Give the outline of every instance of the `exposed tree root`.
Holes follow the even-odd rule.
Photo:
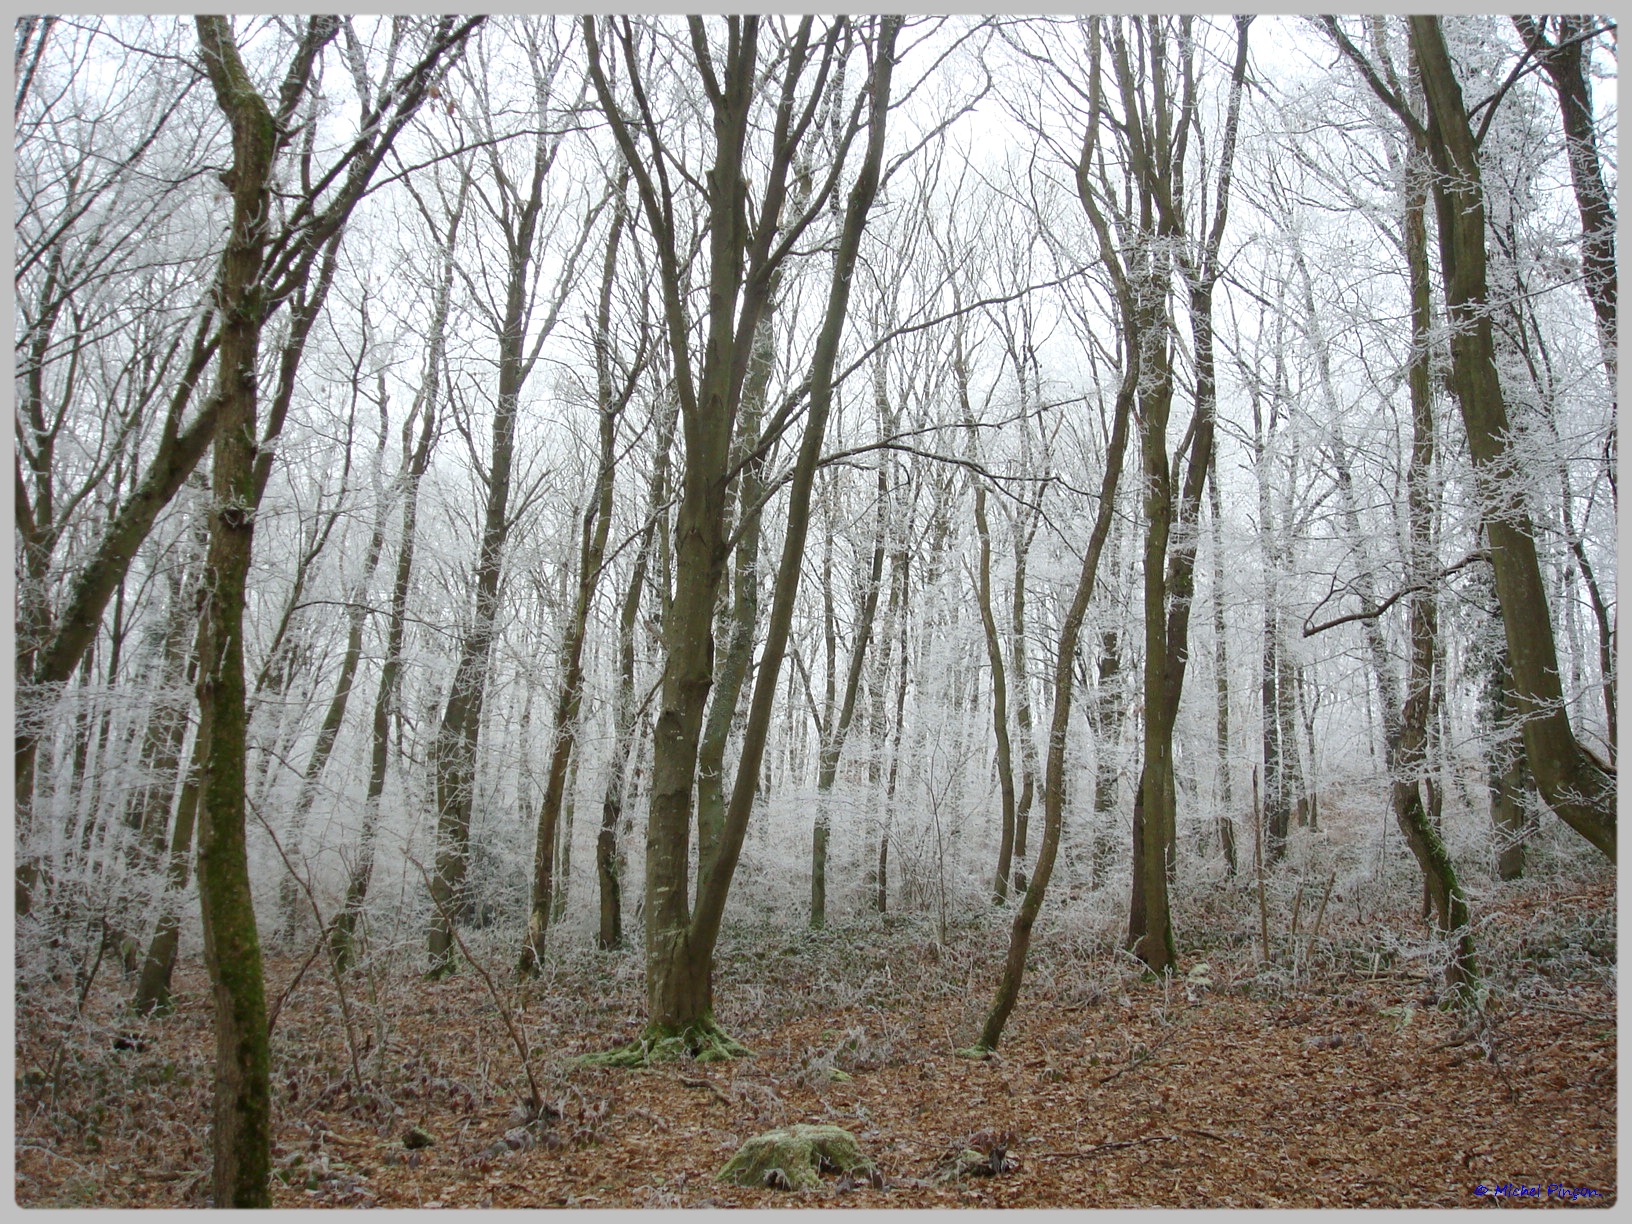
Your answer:
[[[652,1024],[636,1041],[613,1050],[581,1056],[577,1061],[579,1066],[625,1068],[643,1067],[688,1058],[698,1062],[712,1062],[752,1056],[752,1052],[727,1034],[709,1017],[677,1028]]]

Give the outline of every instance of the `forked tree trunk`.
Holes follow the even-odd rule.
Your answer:
[[[1189,654],[1188,638],[1201,499],[1212,463],[1216,383],[1211,312],[1213,290],[1221,270],[1218,255],[1226,220],[1241,97],[1245,81],[1250,18],[1238,18],[1236,55],[1223,134],[1213,216],[1193,255],[1188,250],[1182,201],[1161,183],[1179,177],[1195,105],[1190,18],[1180,19],[1182,86],[1176,135],[1169,132],[1170,116],[1158,115],[1156,126],[1129,136],[1143,207],[1140,232],[1149,232],[1152,222],[1171,246],[1186,283],[1194,342],[1196,377],[1188,465],[1180,488],[1167,455],[1166,429],[1173,390],[1172,351],[1164,309],[1169,271],[1154,252],[1133,287],[1137,309],[1141,310],[1139,355],[1146,529],[1144,591],[1146,650],[1144,764],[1135,813],[1135,867],[1128,944],[1153,971],[1166,972],[1175,964],[1167,891],[1176,852],[1176,783],[1173,758],[1173,736]],[[1171,105],[1163,96],[1164,48],[1152,29],[1149,51],[1159,104]],[[1117,61],[1125,114],[1137,114],[1136,91],[1123,51]]]
[[[810,494],[832,398],[833,371],[862,229],[881,175],[884,129],[898,20],[885,17],[875,45],[867,155],[844,212],[826,311],[813,353],[806,430],[789,486],[788,523],[763,653],[720,843],[711,861],[700,864],[696,911],[688,904],[690,828],[698,747],[713,670],[713,612],[726,558],[724,526],[731,433],[752,343],[769,299],[769,278],[788,248],[769,256],[798,146],[814,112],[815,98],[800,114],[793,93],[810,61],[812,19],[802,21],[785,52],[780,106],[758,226],[749,226],[744,171],[749,125],[758,79],[759,20],[728,18],[731,34],[724,56],[715,66],[700,17],[690,21],[698,69],[706,74],[714,124],[714,164],[709,173],[710,305],[700,377],[692,377],[690,331],[666,182],[659,188],[606,78],[595,19],[582,22],[596,93],[641,193],[648,222],[658,236],[665,310],[686,442],[686,460],[676,526],[676,590],[664,626],[667,661],[654,742],[653,787],[647,833],[646,954],[648,1032],[724,1048],[712,1015],[712,961],[720,921],[756,793],[773,698],[788,638],[808,522]],[[848,23],[834,24],[820,62],[824,78]],[[617,36],[629,50],[633,33],[626,21]]]

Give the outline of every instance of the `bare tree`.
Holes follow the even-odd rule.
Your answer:
[[[810,490],[832,393],[833,369],[863,226],[879,183],[897,20],[884,18],[864,44],[876,55],[867,88],[857,101],[828,175],[802,216],[784,216],[794,166],[833,68],[863,39],[863,33],[841,18],[813,43],[814,20],[806,18],[781,42],[779,70],[767,87],[775,91],[765,189],[750,214],[745,170],[754,104],[761,91],[758,18],[726,19],[723,49],[699,17],[687,22],[691,65],[706,97],[714,131],[713,165],[706,171],[709,305],[701,367],[692,368],[690,315],[677,242],[676,175],[685,168],[677,149],[662,142],[635,25],[625,17],[606,27],[640,121],[626,118],[594,18],[582,21],[597,96],[633,176],[658,250],[667,334],[686,447],[676,531],[676,588],[664,625],[666,668],[655,736],[646,872],[648,1043],[675,1039],[694,1052],[728,1054],[736,1049],[713,1020],[712,959],[724,903],[747,824],[800,569]],[[689,905],[688,862],[698,744],[713,671],[713,610],[728,553],[724,527],[731,440],[755,336],[769,301],[773,274],[834,192],[851,143],[864,127],[868,132],[866,159],[844,211],[825,316],[813,363],[804,438],[789,489],[789,524],[758,678],[721,841],[710,860],[701,864],[696,910]],[[640,34],[655,41],[667,33],[644,27]]]
[[[582,83],[568,67],[567,45],[556,22],[523,23],[519,29],[532,84],[531,117],[537,125],[519,178],[503,157],[488,83],[498,81],[485,52],[472,84],[476,103],[471,118],[483,135],[492,192],[476,191],[498,230],[502,248],[501,299],[474,293],[498,342],[490,451],[482,476],[486,494],[478,551],[471,577],[473,600],[433,748],[438,840],[431,889],[434,910],[427,944],[433,973],[447,973],[456,965],[452,924],[468,920],[471,908],[467,888],[477,757],[493,640],[498,626],[505,547],[515,518],[510,509],[515,459],[515,432],[522,391],[537,362],[543,344],[557,324],[602,201],[591,205],[564,256],[548,298],[539,292],[537,265],[546,203],[545,187],[566,137],[552,122],[562,110],[572,110],[582,101]]]
[[[1522,722],[1529,765],[1545,800],[1563,821],[1615,861],[1615,774],[1575,740],[1564,705],[1549,606],[1541,576],[1532,517],[1523,500],[1507,402],[1497,372],[1487,279],[1486,214],[1480,170],[1480,139],[1487,126],[1475,131],[1438,18],[1414,17],[1409,20],[1410,45],[1423,83],[1426,119],[1419,120],[1405,98],[1387,84],[1363,52],[1351,42],[1334,19],[1325,19],[1328,31],[1375,92],[1425,148],[1433,168],[1432,189],[1437,219],[1441,270],[1452,339],[1451,385],[1460,407],[1478,480],[1512,669],[1514,701]],[[1501,99],[1495,95],[1482,105],[1493,108]]]

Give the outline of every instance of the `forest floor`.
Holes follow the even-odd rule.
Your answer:
[[[268,958],[269,999],[284,998],[274,1029],[276,1207],[1110,1207],[1606,1205],[1616,1202],[1616,910],[1613,872],[1587,879],[1490,886],[1476,910],[1490,989],[1485,1011],[1471,1023],[1436,1006],[1428,943],[1406,886],[1372,899],[1339,889],[1316,939],[1289,940],[1285,912],[1277,913],[1277,965],[1260,965],[1257,898],[1221,886],[1180,906],[1185,974],[1164,983],[1142,975],[1116,948],[1110,914],[1092,930],[1046,914],[1022,997],[994,1059],[960,1059],[988,1005],[1008,930],[1002,911],[965,922],[941,943],[921,917],[865,920],[815,933],[766,928],[732,931],[722,945],[716,989],[722,1025],[755,1052],[744,1060],[627,1071],[576,1067],[573,1056],[612,1047],[637,1033],[642,996],[636,955],[562,952],[542,980],[517,988],[502,943],[483,944],[493,987],[470,969],[437,983],[381,961],[348,979],[343,997],[318,959],[295,981],[305,957]],[[75,1016],[76,985],[18,993],[15,1197],[25,1207],[181,1207],[209,1203],[210,997],[200,964],[178,966],[176,1011],[135,1024],[123,1006],[129,987],[104,970]],[[790,1122],[835,1123],[854,1133],[883,1176],[854,1186],[829,1176],[816,1191],[739,1188],[716,1180],[721,1166],[746,1138]],[[938,1181],[938,1162],[977,1132],[1004,1136],[1013,1167],[1000,1175]],[[511,1028],[526,1045],[545,1120],[526,1126],[528,1082]],[[1309,928],[1322,878],[1301,906]]]

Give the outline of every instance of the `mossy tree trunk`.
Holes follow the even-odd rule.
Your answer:
[[[233,220],[216,293],[223,318],[216,399],[222,423],[215,447],[204,609],[200,636],[198,702],[210,733],[201,776],[198,867],[205,954],[215,998],[216,1074],[213,1146],[213,1201],[218,1208],[270,1206],[270,1060],[262,967],[245,846],[245,755],[247,726],[243,650],[245,587],[253,543],[254,467],[259,346],[264,307],[256,292],[262,269],[270,208],[269,183],[278,134],[272,113],[247,74],[226,18],[201,16],[196,19],[205,70],[232,131]]]

